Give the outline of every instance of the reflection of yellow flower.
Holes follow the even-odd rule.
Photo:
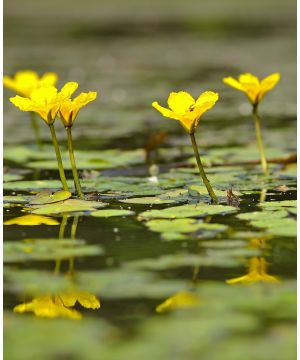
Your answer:
[[[166,299],[163,303],[159,304],[156,308],[156,312],[160,313],[172,310],[197,306],[199,303],[199,297],[195,294],[191,292],[184,291],[180,292],[179,292],[172,296]]]
[[[63,101],[69,98],[77,88],[78,84],[75,82],[67,82],[59,92],[54,86],[48,86],[44,85],[32,91],[29,98],[17,96],[10,98],[11,102],[22,111],[32,111],[38,113],[43,120],[48,124],[52,124],[53,123],[61,105]]]
[[[20,304],[14,307],[13,311],[20,313],[29,312],[33,312],[36,316],[41,317],[53,318],[58,317],[65,317],[77,320],[83,318],[80,312],[72,308],[76,304],[77,300],[83,307],[87,308],[96,309],[100,308],[100,303],[97,298],[93,295],[85,292],[77,292],[75,293],[68,293],[53,295],[47,295],[34,298],[31,302],[25,303]]]
[[[249,260],[249,262],[248,269],[249,267],[248,274],[247,274],[243,276],[227,280],[226,279],[226,283],[231,284],[242,283],[246,284],[250,284],[258,282],[278,283],[280,281],[275,277],[267,274],[267,263],[265,258],[261,257],[254,257]]]
[[[82,107],[86,105],[90,102],[96,99],[97,95],[97,92],[89,92],[87,93],[82,93],[72,100],[70,99],[66,99],[62,104],[59,111],[59,115],[65,127],[71,127],[79,111]]]
[[[6,221],[5,220],[4,225],[19,225],[26,226],[43,225],[41,224],[48,225],[59,225],[60,223],[56,219],[49,217],[38,215],[25,215],[23,216],[17,217]]]
[[[272,74],[265,78],[260,81],[257,77],[249,73],[244,73],[246,74],[241,74],[237,80],[231,77],[227,77],[223,79],[224,83],[237,89],[245,93],[248,97],[253,105],[255,106],[261,101],[263,97],[266,93],[274,88],[280,79],[280,74],[276,73]]]
[[[29,97],[32,91],[37,88],[44,85],[48,86],[52,86],[56,84],[58,78],[56,73],[51,72],[43,74],[40,78],[36,72],[28,70],[23,71],[19,71],[15,74],[14,79],[8,76],[4,76],[3,80],[4,86],[13,90],[17,93],[25,97]]]
[[[152,106],[160,112],[163,116],[177,120],[178,120],[188,133],[194,133],[196,128],[203,113],[212,108],[218,100],[219,96],[217,93],[211,91],[207,91],[201,94],[196,101],[189,93],[182,91],[177,93],[173,92],[169,95],[168,102],[169,109],[160,106],[157,102],[153,102]]]

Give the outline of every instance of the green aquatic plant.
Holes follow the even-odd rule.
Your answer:
[[[68,187],[64,170],[59,146],[54,125],[55,119],[60,107],[64,100],[68,99],[77,88],[78,84],[74,82],[67,82],[59,92],[54,86],[43,85],[33,90],[28,98],[26,97],[17,96],[10,98],[11,102],[22,111],[28,111],[36,113],[40,116],[49,127],[55,152],[61,181],[64,190],[68,191]]]
[[[160,112],[164,116],[179,121],[190,136],[195,156],[200,174],[213,203],[217,204],[218,199],[207,177],[203,167],[195,137],[195,132],[201,117],[205,112],[213,107],[218,100],[219,96],[217,93],[211,91],[207,91],[201,94],[196,101],[189,93],[183,91],[177,92],[179,93],[173,92],[168,96],[168,103],[169,109],[161,106],[156,102],[151,103],[153,107]]]
[[[245,73],[240,75],[238,80],[231,77],[227,77],[223,79],[224,83],[232,87],[245,93],[250,101],[252,105],[252,111],[255,127],[256,137],[261,159],[261,164],[264,174],[267,175],[269,174],[268,165],[266,157],[262,138],[261,129],[261,121],[260,117],[258,113],[258,106],[262,99],[266,93],[274,88],[280,79],[280,73],[275,73],[270,75],[264,79],[260,80],[256,76],[249,73]]]
[[[74,152],[73,140],[72,135],[72,127],[75,120],[78,114],[79,110],[90,102],[96,99],[97,95],[97,92],[90,92],[86,93],[82,93],[72,100],[68,98],[64,101],[60,107],[58,114],[65,127],[67,134],[69,155],[71,164],[72,170],[75,186],[78,196],[82,199],[84,198],[78,174]]]

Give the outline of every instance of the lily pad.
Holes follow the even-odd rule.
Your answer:
[[[194,204],[182,205],[161,210],[149,210],[144,212],[139,215],[138,220],[144,220],[158,218],[174,219],[177,218],[204,217],[208,215],[226,214],[233,213],[237,211],[237,209],[231,206],[221,205],[211,205],[203,203]]]
[[[69,191],[61,190],[54,193],[48,190],[39,193],[34,196],[30,201],[30,205],[38,205],[49,204],[59,202],[70,198],[72,194]]]
[[[76,212],[94,211],[98,208],[106,206],[108,204],[102,202],[94,201],[89,201],[73,199],[69,199],[62,202],[58,202],[53,204],[41,206],[36,205],[35,207],[32,207],[31,213],[35,214],[44,215],[52,215],[69,213]]]
[[[105,210],[99,210],[91,212],[91,214],[89,215],[96,217],[102,217],[106,218],[118,216],[127,216],[134,215],[135,213],[134,211],[117,209],[109,209]]]

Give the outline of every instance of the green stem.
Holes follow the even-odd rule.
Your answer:
[[[218,199],[214,192],[214,191],[205,173],[201,160],[198,149],[194,133],[191,133],[190,135],[193,148],[197,163],[199,171],[200,174],[204,183],[211,198],[213,203],[215,204],[218,203]]]
[[[257,111],[257,106],[254,106],[253,109],[253,116],[255,124],[256,137],[259,150],[260,154],[261,161],[261,165],[263,170],[264,175],[269,175],[268,166],[266,157],[263,143],[262,138],[260,122],[260,118]]]
[[[36,144],[39,150],[42,150],[43,146],[40,134],[40,130],[39,125],[35,116],[35,114],[34,112],[30,112],[31,118],[31,123],[32,127],[35,137]]]
[[[55,129],[53,124],[49,124],[49,127],[51,132],[52,140],[55,150],[58,166],[60,177],[62,184],[64,190],[69,191],[69,189],[67,183],[63,166],[62,161],[61,155],[58,142],[57,139]]]
[[[71,164],[74,181],[74,182],[78,196],[82,199],[84,198],[84,195],[82,191],[80,183],[77,169],[76,164],[74,153],[73,141],[72,136],[72,131],[71,127],[66,127],[68,143],[68,147],[70,160]]]

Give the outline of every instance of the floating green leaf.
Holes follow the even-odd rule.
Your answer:
[[[73,199],[69,199],[63,202],[59,202],[49,205],[31,207],[34,210],[30,211],[34,214],[45,215],[52,215],[69,213],[76,212],[94,211],[98,208],[103,207],[108,204],[96,201],[90,201]]]
[[[96,217],[103,217],[105,218],[119,216],[127,216],[134,215],[135,213],[134,211],[119,209],[107,209],[103,210],[92,211],[90,215]]]
[[[69,191],[61,190],[54,193],[48,190],[45,190],[35,195],[30,201],[30,205],[38,205],[49,204],[59,202],[70,198],[72,194]]]
[[[219,205],[211,205],[203,203],[196,204],[192,204],[184,205],[173,207],[161,210],[149,210],[144,212],[139,215],[139,220],[143,220],[156,218],[160,218],[175,219],[175,218],[204,217],[208,215],[212,215],[233,213],[237,211],[237,209],[231,206]]]

